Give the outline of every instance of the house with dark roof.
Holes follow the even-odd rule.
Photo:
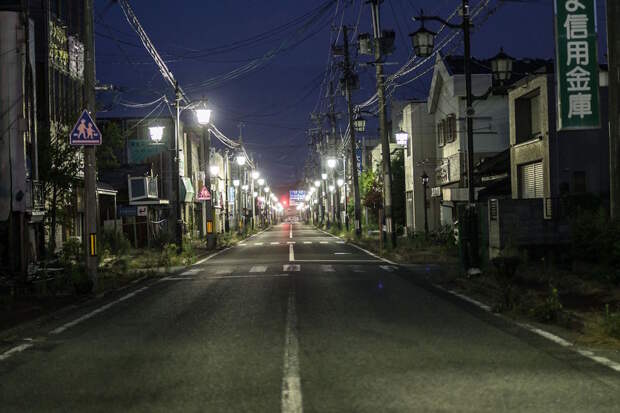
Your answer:
[[[441,224],[453,224],[457,219],[456,209],[458,202],[467,202],[468,192],[467,162],[469,154],[467,150],[466,115],[466,81],[464,73],[464,60],[462,56],[444,56],[437,54],[427,105],[428,113],[434,118],[436,150],[435,163],[435,185],[431,191],[432,196],[440,200],[439,216]],[[472,72],[472,89],[474,96],[485,97],[474,101],[473,108],[474,151],[473,155],[475,163],[505,151],[509,146],[508,102],[505,88],[545,62],[539,60],[525,59],[513,61],[513,72],[509,80],[505,81],[499,88],[495,88],[491,67],[491,60],[474,59],[471,64]],[[476,186],[476,193],[484,188],[478,179]]]

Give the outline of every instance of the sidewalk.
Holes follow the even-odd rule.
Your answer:
[[[12,331],[20,328],[25,325],[42,322],[46,319],[63,313],[64,311],[88,304],[95,300],[99,300],[109,295],[152,278],[178,274],[213,254],[219,253],[237,244],[240,240],[250,238],[268,229],[267,228],[238,240],[236,236],[211,252],[203,248],[198,249],[191,264],[166,267],[139,268],[130,270],[117,277],[100,277],[99,284],[97,291],[89,294],[81,295],[66,291],[62,293],[52,294],[48,292],[44,294],[18,295],[16,296],[0,295],[0,338],[12,335]]]

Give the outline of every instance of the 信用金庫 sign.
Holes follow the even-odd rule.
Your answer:
[[[597,55],[597,44],[595,0],[555,0],[556,61],[558,130],[583,129],[600,129],[599,100],[599,69]]]

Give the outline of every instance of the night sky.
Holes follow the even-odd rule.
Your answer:
[[[243,135],[245,145],[258,161],[261,169],[275,188],[285,192],[301,176],[308,146],[307,131],[310,126],[309,115],[314,109],[325,110],[324,83],[331,38],[336,38],[341,21],[353,28],[358,24],[359,32],[372,32],[369,4],[364,1],[284,0],[277,1],[131,0],[131,4],[142,25],[176,77],[191,99],[207,98],[213,111],[213,121],[224,134],[235,139],[239,136],[238,122],[244,122]],[[97,78],[100,83],[116,85],[123,91],[102,95],[107,107],[98,116],[145,116],[153,107],[136,110],[119,104],[149,102],[165,94],[174,95],[126,21],[119,5],[109,0],[96,0],[95,26],[96,30]],[[551,58],[553,54],[553,0],[490,0],[480,16],[483,22],[472,37],[473,56],[483,58],[494,56],[501,46],[513,57]],[[408,34],[419,27],[411,19],[422,7],[426,13],[447,16],[460,4],[461,0],[386,0],[381,7],[382,29],[393,29],[396,33],[396,52],[386,60],[397,64],[386,66],[387,75],[393,73],[411,57],[412,51]],[[398,89],[394,94],[394,99],[425,98],[431,79],[430,73]],[[362,88],[354,94],[354,102],[362,102],[374,94],[374,67],[357,66]],[[234,80],[213,82],[213,78],[230,72],[280,47],[273,58],[254,62],[258,68]],[[605,61],[604,0],[598,0],[599,61]],[[445,53],[462,54],[462,40],[444,48]],[[345,110],[343,98],[338,94],[336,102],[338,110]],[[401,79],[406,82],[426,66]],[[322,12],[316,10],[326,3],[334,3]],[[356,62],[368,61],[368,56],[358,56]],[[439,27],[431,23],[426,26],[434,30]],[[471,0],[472,6],[478,5],[478,0]],[[169,112],[164,108],[160,115],[164,116]],[[347,127],[341,119],[341,130]]]

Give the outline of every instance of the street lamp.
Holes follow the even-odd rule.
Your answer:
[[[246,162],[246,158],[244,154],[242,153],[241,153],[236,156],[236,162],[239,166],[243,166]]]
[[[163,138],[164,127],[162,126],[152,126],[148,128],[151,140],[156,143],[160,143]]]
[[[314,182],[314,186],[315,188],[319,188],[320,186],[320,182],[319,180],[315,180]]]
[[[268,193],[270,192],[270,188],[269,186],[265,186],[264,191],[266,192],[264,193]]]
[[[341,178],[340,177],[337,181],[337,183],[338,187],[342,187],[344,184],[344,180]]]
[[[433,50],[434,46],[434,38],[437,33],[430,31],[425,28],[422,19],[422,25],[420,29],[413,33],[409,34],[411,38],[412,44],[416,55],[422,58],[430,56]]]
[[[423,171],[421,178],[423,185],[423,192],[424,214],[424,224],[425,238],[428,239],[428,224],[427,201],[427,188],[429,181],[429,177],[425,171]]]
[[[337,160],[333,158],[329,158],[327,161],[327,164],[330,169],[334,169],[337,164]]]
[[[401,129],[395,133],[395,135],[396,143],[400,145],[407,146],[409,134]]]
[[[335,190],[335,186],[333,185],[329,185],[329,191],[333,193]]]
[[[322,179],[325,180],[327,179],[327,175],[326,173],[322,173],[321,176]]]
[[[233,185],[235,188],[239,186],[240,184],[240,180],[236,179],[233,180]]]
[[[205,143],[206,148],[205,153],[207,154],[205,164],[209,169],[209,174],[206,174],[205,179],[205,186],[209,189],[211,189],[211,180],[209,175],[216,176],[219,172],[219,167],[216,165],[209,166],[210,140],[210,133],[207,126],[209,124],[212,111],[207,108],[205,100],[194,110],[197,122],[203,126],[203,140]],[[205,227],[206,231],[207,249],[215,248],[217,242],[213,230],[213,200],[205,200],[202,205],[203,209],[203,220],[207,222]]]
[[[206,108],[206,103],[203,102],[199,108],[195,109],[195,113],[196,117],[198,123],[204,126],[205,125],[209,124],[212,111],[211,110]]]
[[[257,179],[260,177],[260,172],[256,170],[253,170],[251,174],[252,179],[256,180]]]
[[[259,178],[257,181],[259,185],[259,186],[263,186],[265,182],[266,181],[262,178]]]
[[[491,60],[491,66],[494,80],[499,82],[500,84],[510,79],[512,74],[513,58],[508,55],[504,52],[503,48],[500,48],[500,52],[495,56]]]
[[[241,185],[243,186],[241,187],[243,191],[247,191],[249,187],[247,184],[243,184],[245,185]]]

